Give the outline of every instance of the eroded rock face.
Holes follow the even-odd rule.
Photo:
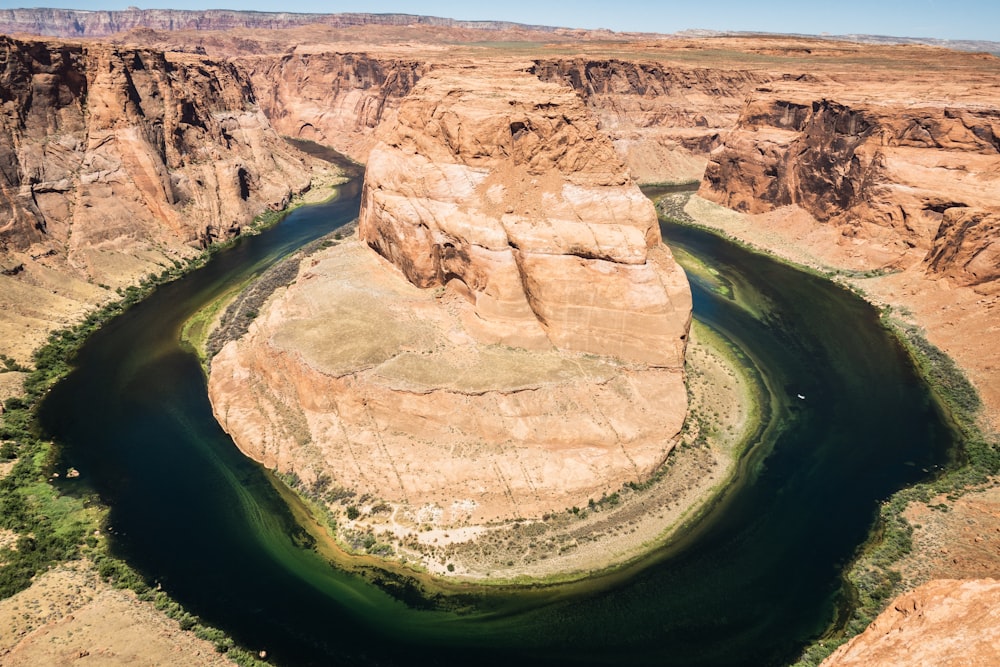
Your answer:
[[[128,284],[196,252],[197,247],[239,233],[240,227],[262,211],[285,206],[293,193],[308,188],[316,163],[279,138],[255,103],[249,82],[232,65],[183,54],[101,45],[75,45],[0,39],[0,98],[0,261],[23,268],[2,291],[6,297],[0,332],[25,329],[23,301],[39,303],[57,293],[82,302],[71,309],[81,311],[101,300],[104,291]],[[63,306],[47,306],[43,310],[59,312]]]
[[[561,349],[605,355],[668,368],[681,368],[689,319],[690,298],[686,279],[662,244],[655,210],[632,182],[609,140],[598,131],[579,99],[566,87],[542,82],[524,71],[480,66],[473,69],[438,70],[427,75],[402,104],[396,122],[386,125],[369,157],[358,235],[420,287],[446,286],[467,298],[466,323],[481,341],[541,349],[554,345]]]
[[[875,240],[895,253],[895,267],[906,267],[912,259],[923,260],[929,274],[948,275],[964,285],[988,283],[1000,276],[994,231],[1000,207],[1000,111],[974,102],[924,100],[918,91],[906,90],[903,100],[887,93],[885,100],[858,99],[849,91],[829,83],[821,96],[809,86],[772,86],[756,91],[744,109],[736,127],[711,157],[699,195],[746,213],[763,213],[783,206],[798,205],[820,222],[839,227],[845,237]]]
[[[128,236],[137,240],[194,242],[207,231],[216,234],[248,219],[268,205],[281,207],[295,190],[308,186],[310,176],[302,155],[284,144],[254,103],[249,83],[229,64],[206,61],[190,56],[101,45],[76,46],[4,40],[3,86],[9,101],[0,131],[0,156],[3,196],[0,205],[9,220],[0,237],[6,247],[20,248],[49,239],[70,244],[70,251],[89,252],[105,242]]]
[[[934,580],[896,598],[863,633],[841,647],[822,663],[822,667],[884,667],[916,665],[934,665],[945,667],[996,665],[1000,660],[1000,582],[990,579],[977,580]]]
[[[640,182],[688,182],[701,180],[709,152],[719,146],[724,135],[735,125],[748,93],[773,77],[769,73],[735,69],[695,67],[609,59],[572,59],[568,60],[538,60],[533,69],[542,80],[565,83],[577,91],[593,114],[599,119],[602,130],[612,137],[615,147],[633,175]]]
[[[398,120],[382,128],[368,165],[358,239],[316,255],[290,288],[265,308],[247,335],[226,345],[213,361],[209,391],[218,420],[247,455],[323,489],[343,489],[393,506],[391,529],[416,530],[422,525],[470,526],[496,520],[538,517],[614,493],[624,482],[642,480],[664,461],[687,411],[682,365],[691,303],[685,276],[661,243],[655,213],[571,89],[542,82],[519,68],[494,66],[434,71],[425,76],[399,109]],[[361,518],[376,525],[388,516]]]
[[[246,57],[236,60],[236,64],[250,79],[261,107],[274,127],[283,135],[309,140],[332,147],[360,162],[367,162],[369,152],[374,142],[374,130],[384,119],[389,120],[395,114],[401,99],[407,95],[427,68],[422,61],[381,58],[364,54],[308,53],[277,56]]]

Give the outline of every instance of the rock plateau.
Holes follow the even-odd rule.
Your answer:
[[[686,277],[662,244],[655,212],[571,88],[543,82],[522,68],[479,65],[436,69],[425,75],[401,104],[395,121],[381,125],[365,179],[358,239],[315,256],[288,290],[273,299],[244,338],[228,344],[213,360],[209,390],[218,419],[248,455],[280,470],[294,472],[307,484],[346,489],[392,507],[391,522],[415,530],[421,525],[454,526],[537,517],[613,493],[626,482],[643,480],[665,460],[686,415],[683,367],[691,304]]]

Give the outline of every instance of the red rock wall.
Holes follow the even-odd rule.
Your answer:
[[[571,59],[536,61],[534,71],[544,81],[555,81],[571,86],[583,99],[599,121],[601,128],[611,136],[619,153],[628,165],[635,178],[641,182],[684,182],[701,179],[708,153],[720,144],[722,136],[735,124],[746,96],[754,87],[770,80],[767,74],[742,70],[683,67],[635,61]]]
[[[264,209],[284,207],[292,193],[309,187],[312,160],[282,141],[256,105],[250,83],[232,64],[215,62],[195,56],[104,45],[71,45],[0,38],[0,89],[4,104],[0,117],[0,220],[0,248],[10,253],[41,245],[41,251],[55,252],[99,282],[117,282],[92,262],[98,249],[127,253],[138,247],[194,245],[232,233]]]
[[[260,106],[278,132],[286,136],[314,141],[334,148],[360,162],[365,162],[373,141],[374,128],[385,118],[395,113],[400,99],[408,93],[428,68],[424,62],[369,57],[362,54],[323,53],[319,54],[296,54],[238,59],[236,63],[252,82]]]
[[[838,101],[822,96],[820,90],[760,88],[746,104],[737,124],[711,156],[699,194],[728,207],[749,213],[763,213],[783,206],[798,205],[820,222],[840,227],[844,236],[881,237],[887,235],[902,253],[912,248],[926,253],[926,268],[930,273],[953,276],[966,285],[1000,278],[994,243],[997,216],[1000,211],[1000,110],[960,104],[904,101]]]

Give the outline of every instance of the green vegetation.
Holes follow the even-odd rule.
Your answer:
[[[99,528],[100,514],[93,506],[92,499],[63,496],[50,481],[54,476],[57,455],[54,445],[37,437],[34,426],[34,407],[37,398],[7,398],[0,424],[0,457],[15,461],[9,473],[0,480],[0,528],[17,534],[16,544],[11,548],[0,550],[0,598],[6,598],[28,587],[35,576],[55,564],[80,557],[82,550],[97,545],[92,533]]]
[[[181,628],[207,640],[238,664],[250,667],[268,664],[238,646],[221,631],[202,624],[162,591],[154,591],[139,573],[109,554],[105,540],[101,538],[106,512],[97,499],[77,482],[59,478],[57,444],[39,437],[35,411],[50,388],[70,372],[74,358],[85,341],[102,326],[148,296],[158,287],[204,265],[218,251],[233,244],[235,239],[212,246],[185,262],[175,261],[158,274],[151,273],[136,285],[117,289],[119,299],[96,309],[74,326],[52,332],[45,343],[33,353],[33,370],[4,355],[0,355],[0,372],[26,372],[23,396],[6,399],[0,421],[0,460],[15,462],[8,473],[0,480],[0,529],[17,535],[14,545],[0,550],[0,599],[7,598],[30,586],[33,579],[59,563],[86,558],[93,562],[100,576],[117,587],[132,589],[143,600],[153,601],[166,615],[177,620]],[[243,233],[256,233],[279,222],[290,210],[266,212],[255,219]]]
[[[20,364],[14,359],[5,354],[0,354],[0,373],[9,372],[28,372],[30,369]]]

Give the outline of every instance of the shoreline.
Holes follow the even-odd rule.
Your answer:
[[[428,553],[397,549],[405,537],[390,524],[369,527],[367,531],[329,531],[335,522],[329,508],[310,498],[287,476],[269,475],[276,489],[287,501],[300,524],[313,536],[318,553],[341,569],[360,574],[379,586],[387,583],[381,575],[387,573],[416,585],[428,599],[451,593],[468,593],[470,589],[498,590],[559,585],[594,585],[658,558],[657,552],[683,536],[683,531],[723,501],[752,449],[749,445],[769,426],[761,421],[761,393],[768,390],[740,360],[725,339],[701,323],[694,324],[688,353],[689,413],[680,441],[650,482],[629,486],[584,508],[572,508],[543,520],[509,522],[499,526],[432,530],[419,535],[424,545],[433,549]],[[376,547],[390,546],[396,552],[390,557],[352,550],[346,542],[360,533],[373,536]],[[709,409],[722,414],[723,422],[710,423]],[[523,559],[515,564],[510,557],[516,552]]]
[[[204,248],[159,274],[151,273],[119,291],[118,299],[94,304],[74,321],[50,331],[32,353],[33,367],[8,371],[3,379],[16,378],[18,387],[4,383],[0,416],[6,436],[0,442],[14,442],[13,458],[0,462],[1,502],[21,510],[3,518],[11,528],[0,536],[9,550],[4,566],[22,557],[17,545],[22,538],[55,543],[39,548],[40,560],[28,551],[18,577],[3,580],[5,596],[0,597],[0,616],[17,615],[16,633],[0,643],[0,656],[47,655],[44,643],[81,646],[79,657],[89,656],[94,641],[105,647],[99,651],[124,651],[140,662],[161,660],[162,656],[181,650],[205,663],[258,667],[268,664],[217,628],[207,626],[157,587],[154,591],[132,566],[110,555],[107,539],[109,509],[86,487],[71,481],[74,470],[63,471],[59,443],[39,438],[33,428],[37,406],[51,387],[72,371],[72,359],[92,334],[164,285],[201,268],[214,254],[234,244],[238,237]],[[296,207],[337,196],[336,187],[347,181],[339,172],[328,178],[314,178],[308,190],[296,194],[283,210],[262,212],[246,225],[241,236],[257,234],[277,224]],[[65,579],[68,571],[74,600],[58,605],[61,594],[50,582]],[[135,627],[145,628],[170,641],[135,644]],[[115,623],[117,617],[130,618],[132,625]],[[74,487],[68,492],[58,487],[68,482]],[[30,504],[18,499],[29,494]],[[105,619],[109,607],[117,611]],[[92,620],[75,618],[82,613]],[[100,633],[91,641],[86,640],[95,632]]]
[[[908,289],[910,296],[918,296],[918,289],[904,281],[892,281],[897,276],[908,275],[913,267],[897,271],[861,270],[838,267],[811,253],[803,240],[801,245],[777,232],[755,228],[748,215],[732,211],[691,193],[664,196],[657,204],[658,212],[678,224],[692,226],[840,285],[881,311],[883,327],[898,341],[958,437],[960,450],[954,462],[934,478],[900,489],[881,504],[868,537],[843,572],[844,596],[848,601],[822,634],[803,648],[793,667],[814,667],[825,660],[838,647],[864,631],[895,597],[912,589],[912,584],[895,569],[909,562],[928,558],[912,540],[914,527],[907,518],[915,506],[929,502],[929,498],[954,504],[962,497],[992,488],[997,482],[1000,408],[978,397],[983,387],[970,383],[975,370],[959,364],[951,352],[939,349],[932,338],[940,331],[910,308],[917,305],[898,297]],[[939,503],[935,508],[948,507]]]

